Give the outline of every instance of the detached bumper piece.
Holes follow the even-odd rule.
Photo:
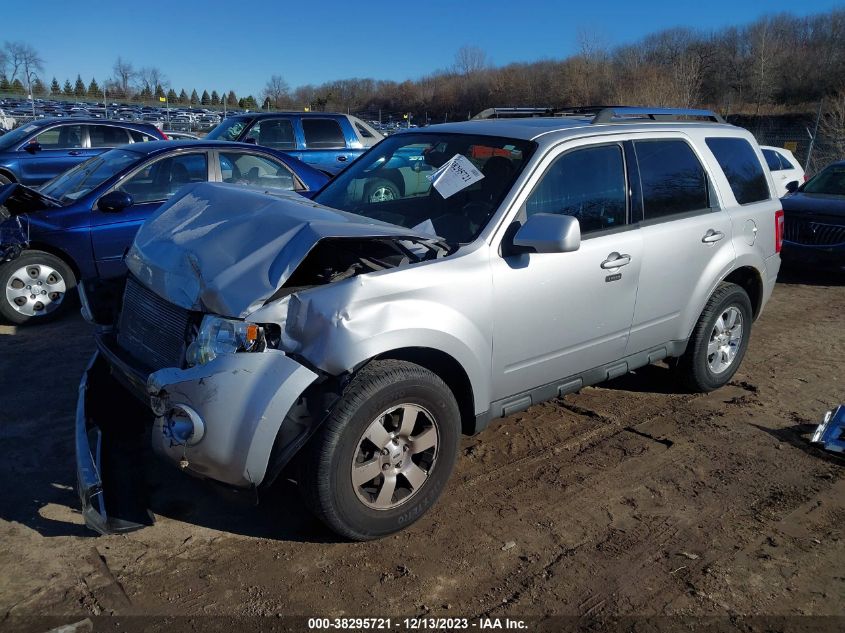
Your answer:
[[[144,474],[144,447],[149,445],[141,410],[127,410],[132,398],[110,375],[107,363],[96,352],[83,375],[79,388],[75,427],[75,442],[78,491],[86,526],[101,534],[113,534],[131,531],[153,524],[154,520],[147,508],[147,489]]]
[[[834,409],[826,413],[823,421],[817,428],[812,437],[811,442],[815,443],[822,444],[825,449],[832,452],[841,453],[845,452],[845,422],[845,405],[839,405]]]

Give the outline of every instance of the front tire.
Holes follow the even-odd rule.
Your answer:
[[[737,370],[746,352],[751,331],[752,319],[751,302],[745,290],[736,284],[723,282],[717,288],[708,301],[694,329],[686,351],[680,358],[677,366],[686,385],[693,391],[708,392],[720,388],[729,382]]]
[[[306,503],[318,518],[339,535],[354,540],[371,540],[400,531],[421,517],[436,501],[446,485],[456,460],[460,433],[460,413],[452,392],[439,377],[418,365],[398,360],[376,360],[363,367],[349,384],[328,420],[300,457],[300,486]]]
[[[16,259],[0,264],[0,317],[16,325],[47,322],[60,316],[67,310],[69,302],[67,296],[76,285],[76,279],[70,267],[63,261],[52,254],[36,250],[26,250]]]

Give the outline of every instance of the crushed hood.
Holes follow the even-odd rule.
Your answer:
[[[161,296],[186,309],[206,311],[225,316],[244,317],[262,305],[281,287],[316,244],[325,238],[392,238],[403,240],[430,242],[433,236],[326,207],[295,195],[279,197],[233,185],[217,183],[198,183],[183,188],[178,196],[167,203],[144,223],[126,257],[127,267],[142,283]]]
[[[16,216],[48,209],[62,207],[59,202],[33,189],[17,183],[13,183],[8,185],[0,187],[0,222]]]

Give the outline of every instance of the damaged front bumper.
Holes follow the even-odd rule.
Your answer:
[[[142,383],[142,374],[98,336],[98,348],[79,385],[75,435],[78,489],[85,525],[102,534],[128,531],[153,523],[148,511],[141,453],[150,447],[160,456],[195,475],[238,488],[254,488],[277,473],[282,450],[300,447],[313,425],[303,403],[303,393],[319,376],[277,350],[219,356],[206,364],[186,369],[169,368],[152,373]]]

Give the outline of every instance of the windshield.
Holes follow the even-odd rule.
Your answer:
[[[5,150],[15,147],[21,143],[41,126],[35,123],[31,123],[20,127],[0,137],[0,149]]]
[[[441,237],[451,244],[468,243],[475,239],[491,218],[536,148],[536,144],[529,141],[489,136],[428,132],[396,134],[383,140],[333,179],[313,199],[323,205]]]
[[[40,192],[65,204],[73,202],[85,195],[142,158],[142,154],[122,149],[114,149],[99,155],[75,167],[51,180],[41,187]]]
[[[835,195],[845,195],[845,165],[831,165],[824,169],[805,184],[803,188],[803,193]]]
[[[211,140],[236,141],[244,130],[252,120],[232,117],[223,121],[207,134],[206,139]]]

